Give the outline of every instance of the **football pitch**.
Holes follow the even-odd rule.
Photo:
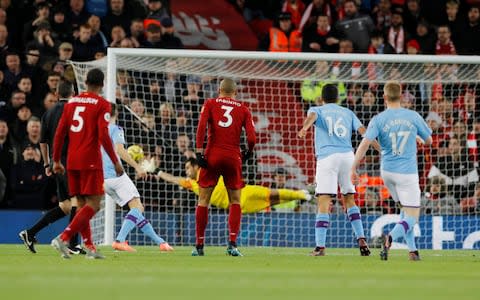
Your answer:
[[[372,257],[360,257],[357,249],[328,249],[326,257],[308,257],[309,249],[287,248],[259,248],[241,247],[244,257],[226,257],[223,247],[206,247],[206,257],[190,257],[191,247],[176,247],[175,253],[159,253],[156,247],[138,247],[136,253],[113,252],[108,246],[100,249],[108,257],[104,260],[88,260],[81,256],[76,256],[69,260],[62,259],[49,245],[37,245],[37,254],[28,253],[23,245],[0,245],[0,299],[88,299],[193,299],[240,299],[244,300],[263,299],[434,299],[480,299],[480,251],[421,251],[422,262],[408,262],[407,250],[392,250],[389,261],[379,261],[378,249],[372,249]]]

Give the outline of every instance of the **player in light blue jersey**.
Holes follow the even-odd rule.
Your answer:
[[[120,206],[124,206],[128,204],[130,210],[126,215],[115,241],[112,245],[112,248],[119,251],[124,251],[135,252],[136,250],[127,243],[126,238],[132,229],[136,226],[159,246],[160,251],[173,251],[173,248],[163,239],[156,234],[151,224],[143,215],[144,208],[141,202],[139,193],[132,181],[125,173],[119,177],[116,177],[114,167],[109,158],[102,148],[102,156],[105,184],[106,201],[115,201]],[[117,155],[124,161],[135,169],[138,177],[142,178],[146,176],[145,172],[129,155],[124,146],[125,142],[123,130],[115,124],[118,113],[115,105],[112,104],[112,114],[109,126],[109,134],[112,140]]]
[[[352,180],[358,181],[357,167],[364,156],[370,144],[377,139],[381,147],[381,175],[394,201],[400,203],[402,207],[400,220],[390,232],[384,236],[383,249],[380,254],[382,260],[388,260],[388,253],[392,242],[403,236],[409,249],[409,258],[414,261],[421,260],[415,242],[413,228],[418,221],[420,210],[420,192],[417,162],[417,141],[428,145],[432,143],[431,130],[423,119],[417,112],[402,108],[400,104],[401,92],[401,85],[395,81],[389,81],[384,88],[384,98],[388,109],[375,116],[370,122],[365,136],[357,150],[352,168]]]
[[[327,230],[329,226],[329,207],[332,196],[336,196],[339,185],[342,193],[348,216],[357,239],[361,256],[369,256],[370,252],[365,238],[360,211],[354,200],[355,188],[350,179],[350,171],[354,157],[351,140],[353,131],[358,131],[362,136],[366,130],[352,111],[336,104],[338,97],[338,91],[336,85],[328,84],[322,88],[322,97],[323,105],[310,108],[303,127],[298,133],[299,137],[304,138],[311,126],[315,124],[315,153],[317,161],[316,174],[316,191],[318,206],[315,225],[316,248],[311,252],[311,256],[324,256]]]

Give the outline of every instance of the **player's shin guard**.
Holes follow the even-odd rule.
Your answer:
[[[348,217],[350,221],[352,227],[355,233],[357,240],[365,237],[364,230],[361,217],[360,211],[358,207],[359,206],[351,206],[347,211]]]
[[[95,210],[91,207],[88,205],[86,205],[78,211],[76,215],[72,221],[63,232],[61,235],[61,240],[65,241],[69,241],[73,236],[75,234],[79,232],[88,225],[89,225],[90,220],[95,214]]]
[[[229,241],[231,244],[236,246],[236,242],[237,238],[240,228],[242,213],[240,204],[231,204],[229,210],[229,217],[228,221],[229,225]]]
[[[203,245],[204,244],[205,230],[208,223],[208,207],[202,206],[197,206],[196,211],[196,245]]]
[[[73,248],[78,245],[80,244],[80,237],[78,233],[74,235],[70,241],[70,247]],[[69,218],[69,222],[71,222],[74,218],[76,214],[77,210],[77,207],[72,205]]]
[[[316,215],[315,230],[315,236],[316,246],[322,248],[324,248],[326,243],[326,236],[329,225],[329,214],[327,213],[320,213]]]

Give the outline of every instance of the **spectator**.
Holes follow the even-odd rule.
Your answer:
[[[358,117],[362,124],[367,125],[372,117],[382,110],[377,102],[376,97],[373,91],[367,89],[363,91],[363,95],[362,95],[360,103],[354,107],[354,111],[357,117]]]
[[[53,7],[51,15],[53,15],[50,20],[51,29],[52,31],[52,35],[54,39],[59,41],[64,42],[68,41],[69,42],[73,41],[72,28],[71,24],[68,23],[65,15],[66,13],[65,9],[62,5],[58,5],[55,7]]]
[[[43,99],[48,92],[56,93],[57,88],[59,83],[61,79],[61,75],[58,73],[51,71],[50,71],[47,76],[46,80],[46,84],[43,85],[40,94],[41,99]]]
[[[162,48],[161,39],[161,26],[154,23],[150,23],[146,28],[145,39],[141,45],[144,48]]]
[[[185,160],[189,154],[192,150],[191,145],[191,141],[187,134],[181,133],[176,137],[176,142],[174,147],[168,148],[166,149],[165,158],[165,169],[168,173],[172,173],[176,176],[181,176],[183,172],[183,164]]]
[[[16,89],[18,82],[22,76],[26,74],[21,65],[20,56],[16,53],[11,52],[6,55],[5,61],[6,59],[6,69],[4,69],[4,81],[6,86],[11,90]]]
[[[171,147],[176,139],[178,131],[176,124],[175,111],[172,104],[168,102],[165,102],[160,105],[159,111],[159,115],[156,127],[157,131],[161,137],[164,146]]]
[[[436,38],[428,23],[424,21],[420,21],[417,26],[415,40],[419,43],[420,47],[420,52],[423,54],[435,54],[435,44]]]
[[[34,45],[29,45],[26,50],[26,58],[24,66],[25,71],[32,80],[32,89],[33,93],[37,92],[41,83],[44,79],[46,73],[40,64],[40,52],[38,48]]]
[[[307,7],[304,12],[301,20],[300,25],[298,28],[301,32],[306,29],[315,24],[319,15],[323,15],[327,16],[329,26],[333,26],[337,22],[338,16],[334,6],[329,1],[325,0],[313,0]]]
[[[428,179],[428,183],[425,189],[425,193],[422,199],[422,207],[424,211],[424,214],[430,215],[437,215],[454,214],[459,211],[457,202],[451,195],[447,193],[447,186],[444,178],[438,176],[434,176]]]
[[[17,109],[16,114],[16,118],[9,126],[11,129],[12,140],[18,148],[17,150],[20,152],[23,150],[21,148],[27,136],[27,125],[29,120],[32,116],[31,109],[27,105],[23,104]]]
[[[195,128],[199,118],[199,114],[204,100],[204,96],[201,90],[201,78],[196,76],[188,76],[186,79],[186,89],[182,98],[182,102],[177,110],[177,111],[182,110],[186,112],[191,115],[191,119],[189,123],[191,125]]]
[[[9,34],[8,30],[6,26],[2,24],[0,24],[0,69],[3,69],[5,66],[5,58],[10,48],[10,44],[8,38]]]
[[[4,79],[4,75],[3,71],[0,70],[0,111],[1,111],[3,106],[5,106],[10,98],[11,92],[9,88],[5,85]],[[1,115],[0,118],[1,120]]]
[[[294,29],[291,20],[291,15],[288,13],[280,13],[278,16],[278,21],[270,28],[269,33],[264,39],[260,41],[258,49],[262,51],[279,52],[300,52],[302,44],[300,32]]]
[[[384,32],[391,26],[391,20],[392,16],[391,9],[391,0],[380,0],[372,12],[372,19],[375,25],[377,31]]]
[[[25,45],[33,39],[33,35],[35,31],[37,31],[39,25],[42,24],[42,26],[49,26],[50,7],[47,2],[39,2],[35,7],[35,13],[36,15],[33,20],[29,20],[24,26],[23,31],[23,44]]]
[[[39,162],[42,160],[41,155],[40,149],[41,129],[41,124],[40,119],[34,116],[33,116],[28,119],[26,131],[27,135],[24,141],[22,141],[24,145],[25,142],[31,144],[35,149],[35,160]]]
[[[461,199],[459,204],[460,208],[460,212],[464,214],[468,214],[477,215],[480,211],[479,203],[480,195],[480,184],[477,183],[476,187],[475,188],[475,192],[473,196],[464,198]]]
[[[455,55],[457,54],[455,45],[454,45],[452,40],[451,39],[451,33],[449,27],[446,25],[442,25],[438,27],[437,32],[437,40],[435,48],[435,54],[438,55]]]
[[[476,99],[475,90],[467,88],[462,96],[457,99],[454,104],[455,110],[457,114],[457,119],[464,122],[469,126],[473,125],[474,120],[480,117],[479,113],[476,109]]]
[[[164,85],[161,86],[160,93],[162,96],[163,101],[169,102],[173,104],[180,103],[181,99],[183,93],[186,88],[185,82],[185,78],[173,72],[177,67],[177,62],[174,60],[170,60],[166,62],[165,74],[163,80],[160,80],[160,83]]]
[[[339,21],[335,25],[335,29],[340,39],[346,39],[352,41],[355,51],[359,53],[367,53],[370,40],[370,35],[374,29],[374,25],[373,22],[369,16],[359,14],[357,6],[355,0],[345,0],[343,4],[344,9],[345,13],[345,18]]]
[[[30,41],[27,45],[27,47],[31,45],[39,50],[40,56],[39,65],[43,65],[48,59],[56,56],[56,50],[59,44],[52,36],[51,32],[51,28],[48,22],[42,22],[38,24],[38,25],[34,33],[34,39]]]
[[[16,158],[16,153],[9,137],[9,128],[7,122],[4,120],[0,119],[0,207],[6,207],[6,200],[10,199],[11,195],[10,188],[10,175],[11,169]]]
[[[133,43],[139,46],[135,46],[138,47],[142,44],[145,38],[143,22],[141,19],[133,19],[132,21],[131,19],[129,30],[131,39],[135,42]]]
[[[468,12],[468,24],[462,30],[459,40],[459,54],[469,55],[480,54],[480,41],[478,37],[480,36],[480,6],[471,6]]]
[[[305,10],[305,4],[300,0],[285,0],[283,3],[282,8],[282,12],[290,13],[292,17],[292,19],[291,17],[292,23],[295,27],[296,28],[300,28],[300,27],[302,16]],[[314,4],[315,3],[310,4],[313,6]],[[315,1],[313,2],[317,2],[319,1]]]
[[[160,25],[161,20],[165,18],[170,18],[170,13],[169,11],[162,0],[148,0],[148,14],[144,22],[144,27],[147,28],[149,24],[153,24]]]
[[[130,27],[131,21],[133,17],[132,11],[127,8],[124,0],[109,0],[110,6],[109,4],[109,9],[106,16],[102,18],[103,30],[105,32],[110,33],[113,27],[118,25],[122,27],[126,33],[130,33]]]
[[[174,35],[175,30],[173,24],[172,19],[170,18],[165,18],[161,20],[162,30],[162,43],[161,41],[162,48],[171,49],[183,49],[184,47],[182,41],[178,37]]]
[[[415,55],[420,54],[420,46],[418,42],[416,40],[412,39],[413,40],[409,40],[406,45],[407,54],[411,55]]]
[[[81,25],[78,37],[74,40],[73,45],[73,50],[72,60],[85,61],[93,60],[95,55],[99,51],[104,51],[103,43],[96,41],[92,39],[92,29],[90,25],[86,23]],[[71,0],[74,1],[81,1],[79,0]]]
[[[478,181],[478,173],[473,163],[468,158],[467,152],[465,148],[465,141],[461,141],[455,137],[451,137],[448,143],[447,155],[439,157],[437,162],[432,166],[428,174],[428,178],[431,178],[435,176],[439,176],[445,179],[449,192],[453,193],[454,198],[457,199],[469,197],[473,196],[475,189],[475,185]]]
[[[70,0],[69,6],[66,12],[67,23],[72,25],[72,30],[73,34],[76,38],[80,29],[81,25],[87,23],[90,16],[90,14],[85,8],[85,0]]]
[[[18,90],[14,90],[11,94],[10,101],[6,105],[0,106],[0,119],[4,120],[9,124],[15,120],[17,111],[20,107],[21,106],[26,104],[26,96],[24,92]]]
[[[461,36],[463,33],[462,32],[464,25],[459,14],[459,1],[457,0],[448,0],[445,5],[446,11],[447,19],[445,23],[450,29],[452,33],[452,39],[455,45],[460,45],[460,40]]]
[[[22,159],[11,169],[11,182],[13,194],[13,200],[11,204],[11,208],[22,209],[44,209],[44,194],[47,184],[46,185],[47,179],[42,163],[35,160],[35,147],[28,143],[23,147],[22,154]]]
[[[45,112],[52,108],[58,101],[59,100],[57,95],[53,93],[49,92],[50,93],[47,93],[43,101],[43,112]]]
[[[90,25],[91,29],[91,40],[94,41],[94,44],[99,46],[100,47],[96,50],[104,50],[108,47],[109,43],[109,40],[105,34],[100,30],[101,26],[101,20],[98,16],[94,15],[91,15],[87,23]],[[107,32],[108,35],[111,32]]]
[[[409,36],[413,36],[415,34],[417,26],[419,22],[422,18],[420,3],[420,0],[407,0],[406,6],[406,10],[403,16],[404,26],[405,29]]]
[[[330,29],[330,25],[328,23],[328,17],[325,15],[318,15],[316,26],[312,26],[304,30],[303,35],[302,48],[302,52],[337,52],[339,40],[334,37]]]
[[[119,25],[113,27],[109,37],[111,41],[111,42],[109,46],[112,47],[121,47],[121,42],[126,38],[126,34],[123,28]],[[131,43],[131,44],[133,48],[133,43]]]
[[[404,29],[402,12],[401,8],[396,8],[392,13],[391,25],[387,32],[387,37],[388,43],[394,50],[396,54],[403,54],[405,51],[405,45],[406,41],[410,39],[410,34]]]

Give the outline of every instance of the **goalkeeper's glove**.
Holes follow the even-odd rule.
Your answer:
[[[244,163],[250,158],[253,156],[253,151],[248,150],[244,150],[242,153],[242,162]]]
[[[204,155],[205,154],[200,153],[196,153],[196,157],[198,166],[205,169],[206,168],[208,167],[208,164],[206,159]]]

